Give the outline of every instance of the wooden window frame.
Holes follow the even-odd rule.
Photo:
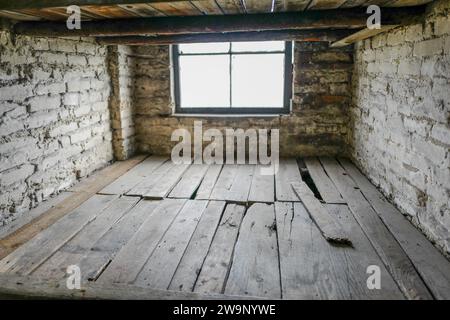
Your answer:
[[[247,55],[256,54],[261,54],[284,53],[284,99],[283,107],[276,107],[272,108],[268,107],[203,107],[197,108],[193,107],[181,108],[180,86],[179,63],[179,55],[223,55],[223,53],[204,53],[180,54],[178,45],[172,45],[173,72],[174,80],[174,88],[175,110],[175,114],[203,114],[207,115],[211,114],[216,115],[268,115],[289,114],[291,109],[292,89],[293,73],[292,50],[292,41],[286,41],[284,51],[277,51],[267,52],[261,51],[232,53],[231,50],[227,53],[230,55],[243,54]]]

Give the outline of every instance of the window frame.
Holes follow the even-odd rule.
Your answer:
[[[267,115],[290,114],[291,105],[293,80],[292,44],[292,41],[285,41],[284,58],[284,88],[283,107],[275,107],[273,108],[263,107],[201,107],[197,108],[193,107],[181,107],[179,58],[180,55],[217,55],[217,53],[182,54],[180,54],[178,45],[172,45],[173,76],[174,86],[175,114],[196,114],[231,115]],[[254,51],[256,52],[239,52],[235,53],[229,52],[229,55],[243,54],[247,55],[254,54],[270,54],[275,52]]]

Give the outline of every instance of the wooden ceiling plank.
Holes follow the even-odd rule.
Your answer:
[[[145,17],[163,16],[165,15],[161,12],[157,10],[150,5],[148,4],[143,3],[141,4],[133,4],[117,5],[121,8],[127,11],[134,13],[136,16]]]
[[[265,13],[272,12],[272,0],[245,0],[245,5],[247,12],[251,14],[254,13]]]
[[[377,5],[381,7],[386,5],[388,3],[393,1],[391,0],[347,0],[339,7],[342,8],[349,8],[362,6],[367,7],[370,5]]]
[[[173,0],[43,0],[39,1],[31,0],[22,0],[18,1],[4,0],[0,0],[0,10],[6,10],[13,11],[23,9],[36,9],[43,8],[66,7],[71,5],[86,6],[90,6],[101,5],[106,6],[136,4],[141,4],[145,3],[149,4],[160,3],[167,3],[174,2]],[[395,7],[400,6],[416,6],[432,2],[432,0],[376,0],[372,1],[348,0],[349,3],[354,2],[361,3],[357,5],[365,6],[372,4],[381,4],[382,2],[386,2],[386,6],[391,6]],[[336,8],[336,3],[341,2],[342,7],[352,7],[352,4],[344,5],[346,1],[334,0],[312,0],[316,4],[309,7],[317,9],[321,8],[326,9]],[[303,0],[284,0],[288,5],[294,7],[302,6],[305,1]],[[223,9],[222,3],[232,3],[244,1],[244,0],[216,0]],[[248,2],[262,3],[264,7],[266,0],[245,0]],[[189,0],[177,0],[176,2],[189,2]]]
[[[60,8],[55,8],[41,9],[37,10],[40,12],[49,13],[56,15],[54,20],[66,20],[69,15],[71,15],[67,13],[67,8],[65,7],[58,7]],[[81,11],[81,18],[83,21],[96,19],[103,18],[103,17],[98,16],[91,14],[88,13],[82,10]]]
[[[223,14],[223,12],[215,0],[204,0],[200,1],[191,1],[192,4],[199,10],[204,14],[215,15],[219,15]]]
[[[385,4],[385,6],[390,7],[397,7],[414,6],[426,4],[431,2],[434,0],[391,0]]]
[[[310,1],[311,0],[276,0],[275,5],[275,11],[278,12],[283,12],[304,11],[307,7]]]
[[[298,41],[317,42],[321,41],[328,42],[335,42],[348,36],[353,33],[353,30],[283,30],[273,31],[251,32],[217,33],[173,35],[159,36],[136,36],[114,37],[100,37],[96,39],[98,43],[106,45],[165,45],[187,43],[231,42],[248,41],[273,41],[277,40],[284,41]]]
[[[346,0],[312,0],[308,6],[307,10],[308,9],[309,10],[313,9],[314,10],[331,9],[335,9],[340,7],[340,6],[346,2]]]
[[[330,45],[332,47],[341,47],[349,45],[354,43],[374,36],[392,29],[398,26],[399,25],[386,25],[384,26],[383,26],[379,29],[369,29],[367,28],[359,31],[340,40],[335,42]]]
[[[1,17],[14,20],[27,21],[38,21],[42,19],[40,17],[27,14],[19,12],[6,10],[1,10],[0,13],[0,17]]]
[[[86,12],[93,14],[97,16],[109,19],[116,18],[130,18],[135,17],[137,16],[133,13],[129,11],[125,10],[118,6],[83,6],[81,9]]]
[[[64,8],[59,7],[61,8],[55,8],[41,9],[40,11],[55,15],[55,18],[58,17],[58,20],[65,20],[70,14],[67,13],[67,8],[62,7]]]
[[[178,1],[169,3],[165,2],[157,3],[152,3],[151,6],[157,10],[161,12],[167,16],[186,16],[201,15],[202,13],[194,6],[188,1],[187,2],[183,1]]]
[[[217,3],[225,14],[234,14],[245,13],[245,10],[242,4],[241,0],[216,0]]]
[[[175,2],[172,0],[42,0],[38,1],[32,0],[22,0],[18,1],[4,0],[0,0],[0,10],[8,10],[31,9],[49,8],[60,7],[65,7],[73,5],[84,6],[113,6],[118,5],[137,4],[148,3]],[[190,0],[177,0],[177,2],[187,2]]]
[[[230,15],[210,16],[206,15],[193,17],[164,17],[142,18],[96,21],[85,22],[82,29],[68,30],[65,23],[55,22],[22,22],[15,25],[14,30],[17,34],[44,36],[114,36],[137,35],[159,35],[226,32],[234,32],[295,29],[295,30],[316,29],[358,29],[366,27],[367,15],[364,8],[357,9],[344,9],[309,11],[291,13],[251,14],[242,19],[242,15]],[[382,24],[387,25],[408,23],[415,19],[423,18],[425,7],[410,7],[406,8],[384,8]]]
[[[17,11],[26,15],[27,15],[39,17],[43,19],[53,21],[64,20],[64,16],[63,18],[60,13],[56,13],[52,11],[47,10],[29,9],[24,9]]]

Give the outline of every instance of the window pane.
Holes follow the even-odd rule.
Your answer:
[[[229,70],[229,55],[217,55],[213,56],[179,56],[180,78],[180,91],[181,107],[194,107],[198,108],[205,107],[230,107],[230,96],[229,83],[230,79]]]
[[[246,52],[267,51],[283,51],[285,48],[285,42],[283,41],[267,41],[263,42],[233,42],[232,45],[232,52]]]
[[[224,43],[209,43],[187,44],[180,44],[179,47],[179,51],[181,54],[192,53],[227,53],[229,50],[230,45],[229,41]]]
[[[261,55],[233,55],[232,60],[232,107],[283,107],[284,95],[284,54],[265,54]]]

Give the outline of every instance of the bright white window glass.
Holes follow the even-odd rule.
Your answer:
[[[285,42],[281,41],[267,41],[263,42],[233,42],[232,45],[232,52],[245,52],[276,51],[283,51],[285,48]]]
[[[179,47],[179,52],[182,54],[203,53],[225,53],[229,52],[230,44],[231,43],[200,43],[196,44],[180,44]]]
[[[282,108],[284,103],[284,54],[257,54],[253,55],[232,55],[232,107],[262,107]]]
[[[229,55],[214,55],[210,56],[204,55],[198,56],[179,56],[180,92],[181,108],[187,108],[230,107],[230,90]]]

